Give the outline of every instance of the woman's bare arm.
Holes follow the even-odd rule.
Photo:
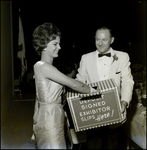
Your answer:
[[[91,88],[87,85],[81,82],[71,78],[62,73],[56,68],[53,66],[49,64],[45,63],[46,64],[43,64],[41,69],[41,73],[43,77],[48,78],[51,80],[53,80],[53,81],[66,86],[81,93],[86,93],[95,92],[93,91],[95,90],[91,91]]]

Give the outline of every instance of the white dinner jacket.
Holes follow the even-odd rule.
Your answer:
[[[123,100],[127,102],[128,104],[129,105],[132,98],[133,88],[134,84],[133,77],[131,73],[129,56],[127,53],[119,51],[113,50],[111,47],[111,52],[112,56],[111,57],[113,58],[114,54],[116,59],[113,61],[111,63],[109,75],[109,78],[113,78],[116,83],[120,97],[120,100]],[[92,83],[100,81],[97,66],[98,68],[98,60],[97,62],[98,56],[96,51],[86,54],[82,55],[81,62],[80,60],[80,65],[78,70],[78,74],[76,75],[76,79],[84,83]]]

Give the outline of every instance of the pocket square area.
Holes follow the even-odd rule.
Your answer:
[[[115,73],[118,74],[122,72],[120,71],[118,72]]]

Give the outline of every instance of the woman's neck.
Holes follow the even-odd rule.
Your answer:
[[[41,61],[43,61],[47,63],[52,64],[53,62],[53,58],[47,55],[43,54],[41,56]]]

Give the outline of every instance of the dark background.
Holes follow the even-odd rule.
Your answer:
[[[13,20],[14,42],[14,63],[15,77],[17,78],[18,71],[20,67],[16,56],[18,48],[18,14],[20,8],[20,13],[22,17],[22,23],[24,31],[26,50],[26,55],[28,66],[31,70],[35,62],[40,59],[34,51],[32,47],[32,35],[33,31],[37,26],[46,22],[53,22],[60,29],[62,33],[61,44],[61,49],[59,53],[59,57],[55,59],[54,63],[58,63],[65,60],[71,60],[79,62],[82,54],[90,52],[96,50],[95,44],[95,40],[94,38],[96,29],[99,24],[104,23],[111,25],[113,27],[115,35],[115,40],[112,46],[113,49],[124,51],[128,53],[130,57],[132,63],[138,60],[143,64],[146,60],[146,1],[90,1],[82,2],[68,1],[64,2],[58,1],[13,1]],[[75,45],[75,47],[72,46]]]

